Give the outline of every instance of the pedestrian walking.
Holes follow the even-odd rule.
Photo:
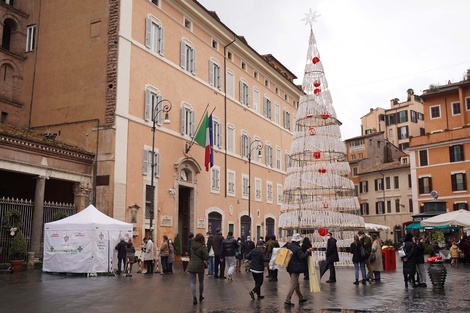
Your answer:
[[[250,268],[250,264],[251,260],[247,259],[246,256],[249,252],[255,248],[255,245],[250,236],[247,236],[247,237],[243,245],[242,251],[245,259],[245,271],[248,272]]]
[[[460,257],[460,253],[462,252],[459,248],[456,242],[457,241],[453,241],[449,251],[451,258],[451,266],[459,267],[458,266],[458,260]]]
[[[127,252],[126,248],[127,244],[123,236],[122,238],[121,236],[120,241],[116,246],[115,249],[117,252],[118,263],[117,274],[119,275],[121,274],[121,270],[126,268],[126,260]]]
[[[371,256],[370,254],[369,259],[371,263],[371,268],[373,272],[374,276],[375,282],[380,282],[381,280],[381,272],[383,272],[384,271],[382,259],[382,242],[381,240],[376,233],[372,233],[371,235],[372,241]]]
[[[286,244],[285,247],[292,251],[292,255],[290,260],[286,269],[290,276],[290,285],[288,293],[285,300],[284,304],[288,306],[292,306],[295,304],[290,301],[294,292],[296,293],[299,299],[299,303],[305,303],[307,300],[302,294],[300,290],[299,279],[300,274],[304,272],[307,266],[308,266],[307,259],[310,254],[310,250],[303,252],[300,246],[302,239],[301,234],[295,233],[292,237],[291,242]]]
[[[190,275],[191,287],[191,291],[193,298],[193,305],[196,305],[198,303],[196,289],[196,276],[199,283],[199,302],[201,303],[204,299],[203,295],[204,289],[204,271],[205,273],[204,261],[209,259],[209,255],[205,243],[205,239],[202,234],[198,233],[194,238],[192,242],[190,254],[191,256],[188,267],[188,271]]]
[[[214,259],[214,278],[218,278],[225,279],[226,277],[224,276],[225,270],[225,264],[222,259],[222,243],[224,239],[221,228],[217,228],[213,239]]]
[[[328,283],[336,283],[336,274],[335,267],[334,263],[339,261],[339,257],[337,247],[337,243],[336,245],[337,240],[333,237],[331,232],[328,232],[327,235],[326,259],[327,263],[327,267],[329,270],[330,274],[329,279],[325,282]]]
[[[279,248],[280,246],[278,241],[277,240],[275,235],[271,235],[271,239],[268,248],[268,258],[270,259],[272,256],[274,247],[275,248]],[[270,274],[269,278],[269,281],[278,281],[278,269],[276,268],[271,270],[268,266],[269,274]]]
[[[258,299],[262,299],[265,297],[261,293],[261,287],[263,284],[264,276],[264,271],[265,263],[269,262],[270,259],[265,256],[264,251],[264,245],[262,241],[258,241],[256,248],[251,250],[246,256],[247,259],[251,260],[250,268],[255,284],[254,288],[249,292],[249,294],[252,300],[255,300],[255,293]]]
[[[227,270],[228,278],[229,282],[233,281],[233,273],[235,269],[236,264],[236,260],[235,256],[238,246],[237,242],[233,236],[233,232],[229,231],[227,235],[227,238],[223,240],[222,245],[222,249],[221,262],[224,262],[228,268]]]
[[[209,253],[208,268],[207,276],[208,275],[210,276],[214,275],[214,257],[213,240],[213,236],[211,232],[209,231],[206,233],[206,237],[207,249]]]
[[[304,237],[302,243],[301,248],[303,252],[304,252],[312,248],[312,244],[309,238],[308,237]],[[304,274],[304,280],[309,280],[309,276],[308,265]]]
[[[361,282],[363,283],[361,284],[366,284],[367,282],[365,266],[364,259],[360,250],[363,245],[361,241],[360,240],[358,235],[354,235],[354,241],[351,243],[350,248],[350,252],[352,255],[352,261],[354,266],[354,270],[355,278],[354,284],[357,285],[359,284],[359,269],[361,272],[362,278]]]
[[[167,274],[169,271],[168,259],[169,257],[169,250],[168,237],[165,235],[163,235],[163,241],[160,247],[160,255],[162,268],[162,272],[159,274],[163,275]]]
[[[360,239],[363,245],[369,256],[364,262],[366,267],[367,267],[368,272],[367,276],[371,284],[375,283],[374,275],[370,260],[370,256],[372,251],[372,242],[371,238],[367,235],[365,233],[362,229],[358,233]]]
[[[243,256],[242,251],[243,245],[242,241],[240,237],[238,237],[237,242],[237,248],[235,256],[236,260],[236,267],[235,272],[240,272]]]
[[[144,262],[146,266],[147,270],[145,274],[153,274],[154,268],[154,245],[151,239],[146,237],[144,239],[145,248],[144,246]]]
[[[408,283],[411,282],[413,287],[417,287],[415,280],[416,265],[415,256],[416,252],[415,245],[413,241],[413,236],[411,233],[407,233],[405,237],[404,244],[404,249],[406,256],[402,258],[403,264],[403,273],[405,284],[405,288],[408,288]]]
[[[126,277],[131,277],[132,275],[132,266],[134,262],[135,264],[135,248],[133,244],[131,239],[129,239],[126,245],[126,257],[127,261],[126,266]]]

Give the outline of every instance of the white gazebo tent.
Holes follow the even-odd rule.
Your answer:
[[[387,232],[391,229],[390,228],[389,226],[372,223],[365,223],[365,229],[370,232],[371,231],[383,231]]]
[[[106,273],[111,271],[112,263],[111,261],[116,259],[117,254],[114,248],[122,236],[126,241],[132,238],[133,225],[112,218],[101,212],[92,205],[85,209],[67,218],[45,224],[44,233],[44,248],[43,271],[48,272],[83,273]]]
[[[421,226],[453,226],[470,227],[470,212],[466,210],[461,209],[461,210],[440,214],[430,218],[421,221]]]

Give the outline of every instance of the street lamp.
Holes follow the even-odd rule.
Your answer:
[[[246,234],[251,236],[251,163],[252,153],[255,148],[258,152],[258,156],[261,156],[261,150],[263,147],[263,143],[259,140],[258,139],[251,142],[249,152],[247,156],[248,162],[248,215],[249,219],[248,234]]]
[[[155,137],[157,118],[159,113],[161,112],[165,113],[163,124],[170,124],[169,116],[168,112],[172,109],[172,105],[170,101],[166,99],[162,99],[155,104],[152,108],[152,149],[151,172],[151,202],[149,211],[150,215],[149,232],[149,237],[153,242],[153,231],[152,227],[153,227],[154,212],[155,194],[154,186],[155,164]],[[168,104],[163,105],[162,102],[168,102]],[[159,106],[161,103],[163,107],[159,108]]]

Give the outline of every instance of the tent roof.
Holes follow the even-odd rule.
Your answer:
[[[63,219],[45,224],[45,230],[86,229],[121,229],[132,228],[133,224],[126,223],[110,217],[106,215],[100,211],[95,207],[93,205],[89,205],[87,208],[73,215]]]
[[[390,227],[385,225],[376,224],[372,223],[365,223],[365,226],[366,230],[371,231],[389,231],[390,229]]]
[[[447,225],[452,226],[457,226],[470,227],[470,212],[466,210],[461,209],[461,210],[440,214],[428,219],[421,221],[421,226],[443,226]]]

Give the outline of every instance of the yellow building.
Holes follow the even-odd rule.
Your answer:
[[[272,55],[260,55],[245,40],[221,22],[216,13],[208,11],[196,1],[149,0],[125,1],[83,0],[58,6],[54,1],[15,2],[12,8],[1,7],[19,14],[22,20],[16,24],[23,48],[17,53],[23,70],[16,66],[11,85],[18,105],[2,105],[2,112],[13,112],[3,121],[41,133],[54,134],[56,141],[80,147],[95,155],[93,170],[86,184],[90,184],[89,202],[112,217],[134,224],[134,234],[138,243],[153,227],[155,241],[160,244],[163,234],[173,238],[179,232],[185,249],[188,233],[212,231],[219,227],[226,233],[230,230],[237,236],[247,236],[250,228],[252,237],[276,234],[277,222],[295,117],[301,90],[292,82],[296,77]],[[207,173],[204,167],[204,148],[194,145],[187,151],[206,109],[213,119],[214,165]],[[57,169],[52,169],[51,180],[56,178]],[[152,202],[152,184],[156,192]],[[21,84],[16,84],[18,77],[22,78]],[[153,202],[154,216],[151,220]],[[166,112],[167,104],[172,109]],[[166,113],[171,123],[167,124]]]

